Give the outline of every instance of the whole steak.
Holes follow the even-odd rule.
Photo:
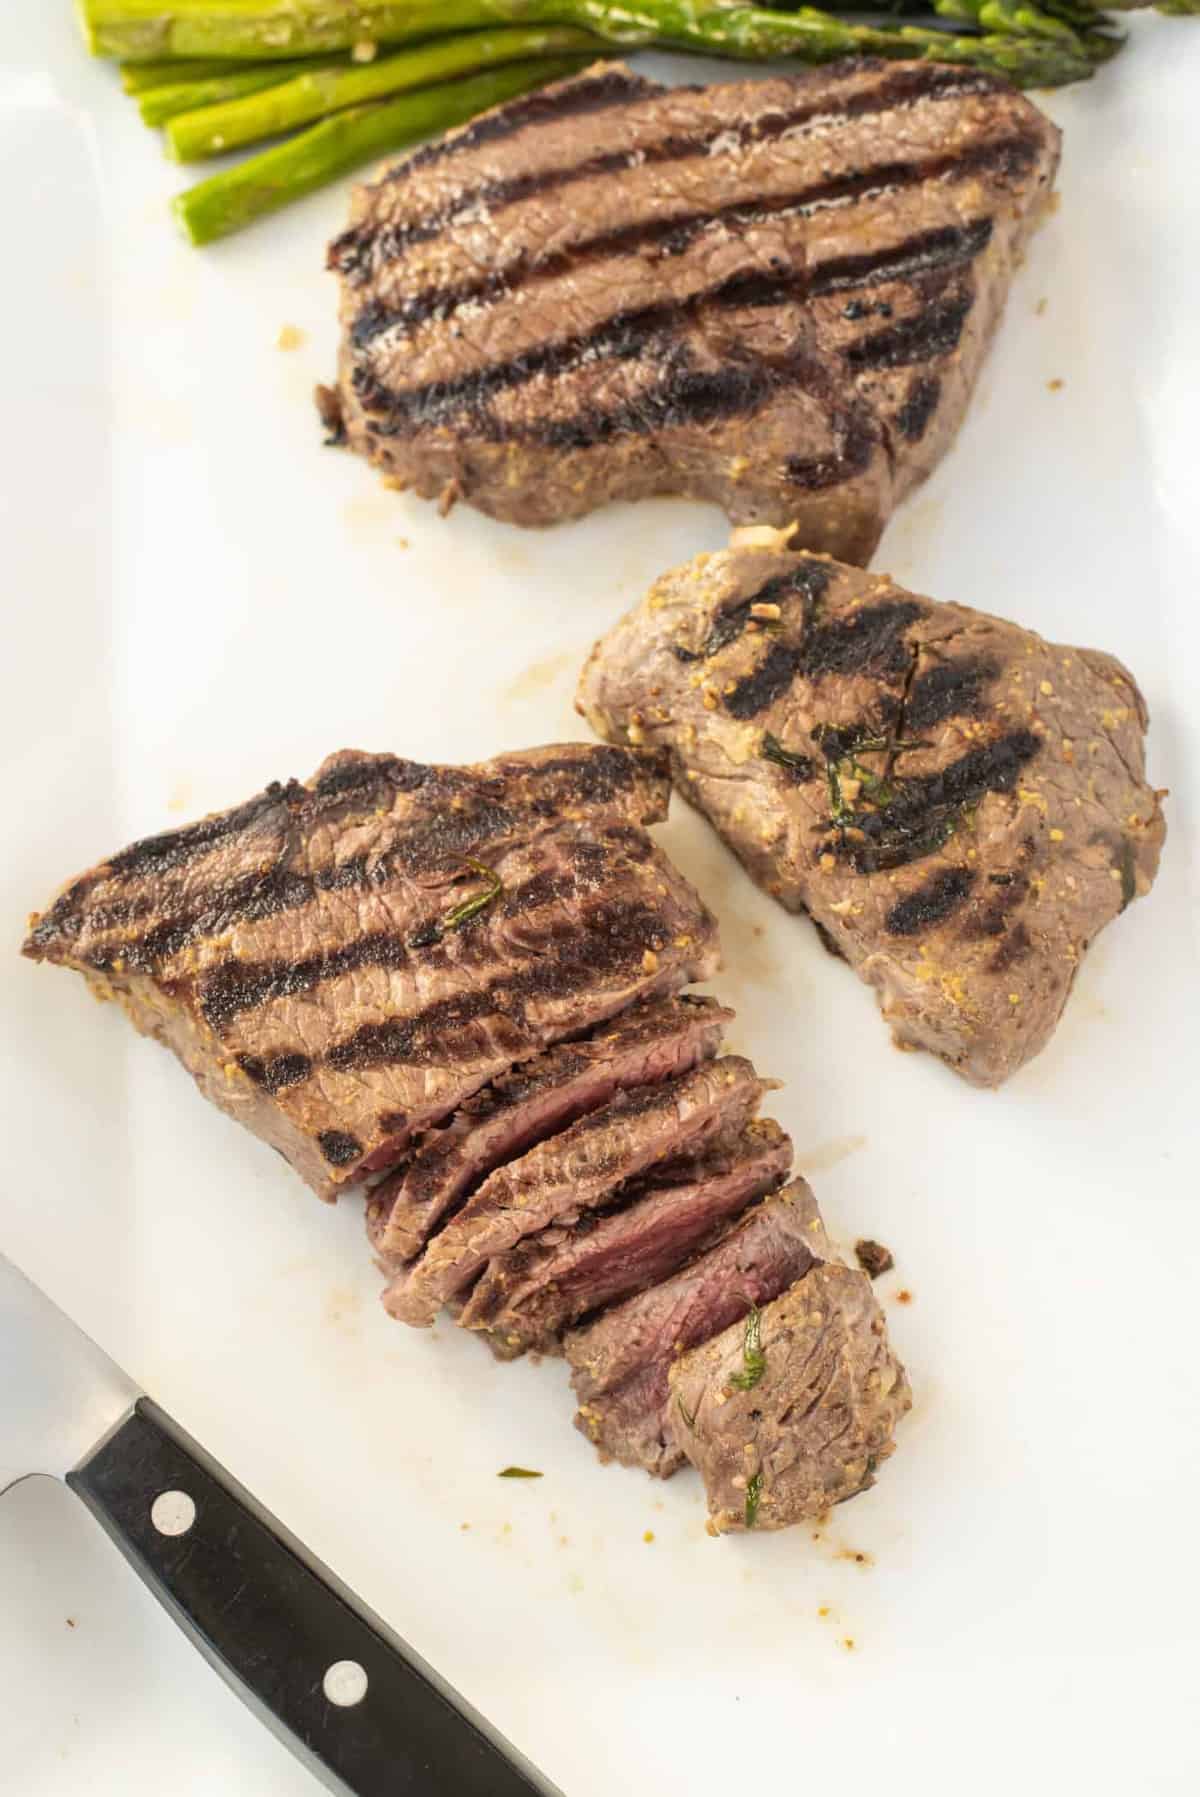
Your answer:
[[[599,731],[615,741],[669,749],[678,789],[706,814],[762,886],[792,911],[808,910],[828,943],[873,987],[899,1044],[930,1049],[976,1085],[997,1085],[1043,1047],[1057,1024],[1083,954],[1103,926],[1152,885],[1165,832],[1159,797],[1142,776],[1146,708],[1132,676],[1114,659],[1096,651],[1053,645],[1012,623],[906,592],[886,578],[785,548],[786,534],[760,529],[742,534],[754,540],[668,573],[595,650],[582,676],[578,706]]]
[[[330,246],[330,264],[341,276],[342,345],[336,393],[322,390],[326,419],[394,481],[449,504],[459,495],[495,517],[533,526],[580,515],[608,501],[671,492],[715,501],[736,521],[797,522],[805,545],[865,562],[896,502],[943,454],[961,420],[1022,246],[1048,195],[1057,164],[1059,132],[1003,80],[962,67],[858,60],[788,76],[670,90],[617,66],[602,67],[502,107],[400,161],[376,183],[356,189],[350,228]]]

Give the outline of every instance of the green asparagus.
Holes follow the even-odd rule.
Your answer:
[[[343,109],[443,81],[481,69],[535,57],[579,52],[594,56],[605,48],[591,35],[571,26],[473,33],[436,42],[393,56],[357,65],[345,62],[319,65],[279,84],[254,94],[173,117],[165,130],[168,153],[181,162],[196,160],[281,133]],[[289,68],[293,65],[275,64],[265,68]]]
[[[245,68],[245,64],[227,59],[185,60],[172,58],[162,61],[123,64],[121,68],[122,87],[127,94],[138,96],[161,86],[178,84],[185,81],[195,81]]]
[[[227,235],[379,156],[457,124],[524,91],[575,72],[587,59],[576,56],[547,58],[511,65],[385,101],[342,111],[279,144],[222,171],[177,196],[172,204],[176,217],[193,243],[200,246]]]
[[[231,103],[287,83],[295,76],[314,78],[312,71],[332,72],[349,67],[344,57],[315,63],[308,60],[239,66],[234,72],[157,87],[139,98],[138,109],[144,124],[163,127],[180,115],[195,115],[200,108],[209,111],[223,110],[223,103]]]
[[[265,59],[343,50],[358,44],[400,43],[498,24],[576,24],[623,48],[652,45],[748,59],[795,56],[810,63],[858,53],[952,61],[993,69],[1027,85],[1053,85],[1088,77],[1093,65],[1080,44],[1006,34],[958,35],[911,26],[885,28],[855,23],[807,6],[783,14],[729,0],[80,0],[89,44],[95,53],[130,59],[213,55]]]

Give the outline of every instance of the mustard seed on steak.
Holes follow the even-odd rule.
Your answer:
[[[323,389],[323,415],[394,482],[448,503],[459,496],[497,517],[532,526],[580,515],[610,500],[673,492],[714,501],[738,521],[798,522],[806,546],[866,561],[895,503],[943,455],[961,420],[1024,242],[1048,195],[1058,161],[1058,130],[1004,80],[962,66],[856,60],[798,73],[708,86],[667,88],[609,64],[502,107],[401,160],[380,179],[355,191],[350,228],[330,246],[330,264],[341,277],[342,344],[336,393]]]
[[[976,1085],[998,1085],[1044,1046],[1057,1024],[1083,954],[1100,930],[1153,883],[1164,833],[1160,796],[1143,779],[1146,706],[1131,675],[1112,656],[1051,644],[1012,623],[904,591],[887,578],[786,548],[786,534],[761,529],[737,534],[730,549],[669,572],[594,650],[582,677],[578,709],[610,740],[668,749],[678,790],[704,812],[763,887],[792,911],[808,910],[827,941],[876,991],[898,1044],[931,1049]]]
[[[710,976],[718,961],[715,924],[695,893],[654,845],[642,825],[665,817],[669,788],[661,759],[577,743],[513,754],[471,767],[441,767],[349,751],[330,757],[308,784],[275,785],[240,807],[132,845],[73,881],[31,925],[24,953],[82,971],[100,996],[118,999],[138,1028],[171,1046],[209,1098],[279,1150],[323,1197],[402,1154],[410,1138],[515,1064],[614,1015],[636,1000]]]

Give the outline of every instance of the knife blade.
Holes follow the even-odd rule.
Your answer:
[[[331,1790],[372,1797],[561,1797],[552,1785],[195,1442],[9,1260],[0,1253],[0,1364],[16,1372],[0,1414],[0,1493],[31,1473],[61,1477],[92,1511],[142,1578],[219,1673]]]

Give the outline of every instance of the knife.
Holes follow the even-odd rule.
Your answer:
[[[369,1797],[556,1797],[556,1790],[212,1459],[8,1259],[0,1253],[0,1365],[20,1371],[0,1408],[0,1495],[20,1478],[41,1472],[64,1478],[106,1529],[127,1559],[216,1670],[331,1790]]]

